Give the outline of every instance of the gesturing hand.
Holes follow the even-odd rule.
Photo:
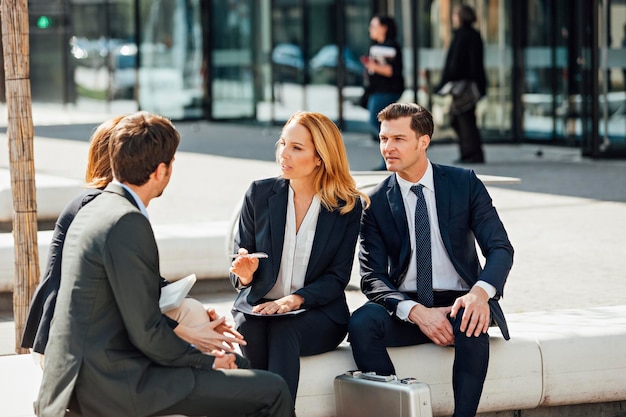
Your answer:
[[[254,273],[258,269],[259,263],[259,259],[252,257],[239,256],[233,260],[231,264],[230,272],[238,276],[241,284],[245,286],[249,285],[251,283]],[[238,255],[248,255],[248,250],[244,248],[240,248],[238,251]]]

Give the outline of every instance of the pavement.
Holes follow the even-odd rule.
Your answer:
[[[470,166],[479,174],[521,178],[521,183],[487,186],[515,249],[515,259],[501,304],[506,313],[533,312],[626,304],[626,210],[626,160],[595,160],[582,157],[579,149],[538,144],[485,144],[487,164]],[[251,180],[277,175],[278,171],[274,161],[274,144],[278,138],[281,127],[199,121],[175,123],[183,137],[176,159],[172,179],[163,196],[153,201],[147,209],[154,224],[199,223],[229,221]],[[89,136],[98,123],[114,115],[110,112],[90,112],[83,109],[35,104],[33,111],[35,130],[35,165],[37,172],[81,180],[84,172]],[[344,137],[352,171],[368,170],[378,165],[380,158],[377,145],[365,134],[347,132]],[[227,317],[236,294],[225,278],[197,283],[191,294]],[[14,324],[9,294],[0,295],[0,355],[12,355],[15,351]],[[450,164],[458,157],[458,144],[443,140],[436,134],[428,154],[432,162]],[[366,300],[358,289],[358,277],[346,292],[350,308],[355,309]],[[11,374],[0,368],[0,387],[16,383]],[[6,149],[7,135],[0,119],[0,149]],[[9,168],[8,151],[0,152],[0,168]],[[6,114],[6,108],[0,105],[0,114]]]

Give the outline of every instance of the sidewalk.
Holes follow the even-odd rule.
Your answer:
[[[527,312],[626,304],[626,281],[623,277],[626,266],[626,233],[626,160],[590,160],[582,158],[578,149],[531,145],[485,145],[487,164],[472,166],[479,174],[521,177],[521,185],[489,186],[489,190],[515,249],[515,260],[501,305],[506,313]],[[276,175],[278,171],[273,160],[273,145],[279,135],[279,127],[264,127],[203,122],[178,122],[183,137],[180,150],[177,154],[172,180],[162,197],[153,201],[148,209],[153,224],[200,223],[230,220],[250,182],[254,179]],[[35,165],[38,172],[80,180],[84,172],[88,136],[92,129],[108,115],[65,115],[63,119],[72,124],[47,128],[38,123],[37,115],[46,113],[47,122],[62,120],[35,108]],[[379,159],[377,146],[363,134],[347,133],[345,139],[352,170],[365,170],[377,165]],[[199,283],[193,295],[214,307],[223,315],[228,315],[235,294],[226,280]],[[14,322],[7,305],[0,307],[0,356],[14,353]],[[450,164],[457,156],[457,144],[433,143],[428,153],[432,162]],[[7,393],[2,387],[24,385],[27,379],[0,368],[0,404]],[[9,168],[6,134],[0,134],[0,168]],[[359,290],[347,291],[350,306],[353,310],[365,301]],[[250,159],[234,158],[238,151]],[[6,295],[0,302],[10,303]],[[540,158],[536,154],[540,148],[543,154]],[[359,274],[355,268],[353,277]]]

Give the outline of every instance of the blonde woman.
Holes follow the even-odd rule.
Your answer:
[[[335,124],[324,115],[312,112],[297,112],[289,119],[283,128],[277,146],[277,159],[281,172],[281,176],[253,182],[246,192],[234,245],[238,255],[230,268],[233,285],[240,291],[232,311],[238,329],[249,344],[241,348],[253,368],[273,371],[285,378],[295,401],[299,377],[299,357],[318,354],[335,349],[345,337],[350,316],[344,292],[350,278],[362,210],[362,199],[367,206],[369,198],[358,191],[349,171],[349,166],[341,134]],[[266,259],[251,256],[257,251],[269,255]]]

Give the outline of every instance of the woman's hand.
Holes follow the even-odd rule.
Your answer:
[[[280,314],[289,312],[295,310],[299,309],[304,302],[304,298],[301,296],[296,294],[292,294],[282,298],[264,303],[253,307],[253,312],[265,315]]]
[[[240,283],[244,286],[248,286],[252,281],[254,273],[258,268],[259,262],[259,258],[248,257],[244,256],[248,254],[248,250],[244,248],[240,248],[238,251],[239,256],[233,260],[231,265],[230,272],[238,276]]]

